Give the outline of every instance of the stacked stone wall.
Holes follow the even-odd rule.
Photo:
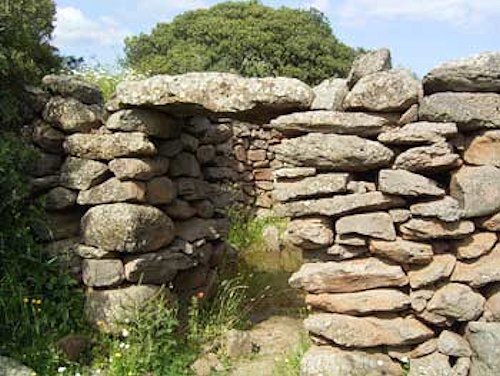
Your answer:
[[[67,77],[49,76],[44,81],[51,98],[32,130],[33,141],[44,151],[35,172],[34,187],[58,222],[44,239],[54,241],[47,247],[54,252],[69,251],[72,269],[88,288],[88,311],[93,322],[106,321],[127,298],[139,304],[165,284],[181,297],[200,291],[208,294],[216,279],[217,269],[226,249],[227,209],[238,203],[249,206],[259,215],[276,215],[290,220],[282,239],[283,246],[301,251],[306,262],[290,279],[290,286],[306,291],[306,303],[312,312],[304,322],[315,344],[303,359],[303,376],[365,374],[402,375],[401,365],[410,363],[410,375],[498,375],[500,368],[495,348],[500,347],[500,244],[498,240],[500,216],[500,53],[488,53],[443,65],[431,71],[421,82],[405,69],[391,69],[390,51],[381,50],[359,57],[346,80],[333,78],[312,89],[295,79],[281,78],[248,79],[226,73],[194,73],[177,76],[158,76],[143,81],[122,83],[105,108],[97,90]]]

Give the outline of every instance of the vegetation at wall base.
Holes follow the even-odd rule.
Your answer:
[[[275,9],[264,5],[256,0],[244,1],[224,2],[207,9],[200,9],[186,12],[174,18],[171,23],[158,23],[150,34],[143,34],[125,39],[125,65],[141,73],[156,74],[179,74],[188,72],[213,71],[231,72],[250,77],[279,76],[295,77],[309,84],[316,84],[330,77],[345,77],[353,60],[359,51],[340,42],[334,35],[326,17],[316,9],[302,10],[283,7]]]

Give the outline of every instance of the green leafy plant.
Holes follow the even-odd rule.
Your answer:
[[[358,51],[338,41],[334,35],[326,17],[317,9],[303,10],[282,7],[277,9],[265,6],[258,0],[224,2],[207,9],[200,9],[186,12],[174,18],[170,23],[158,23],[150,34],[143,34],[125,39],[125,65],[140,72],[155,74],[176,74],[194,71],[218,71],[239,73],[244,76],[285,76],[298,78],[310,84],[315,84],[327,78],[335,76],[346,76],[352,62]]]
[[[273,376],[299,376],[300,372],[301,362],[304,355],[311,345],[309,338],[306,335],[302,336],[298,345],[295,349],[288,354],[276,364],[273,372]]]

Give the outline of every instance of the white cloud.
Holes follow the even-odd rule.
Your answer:
[[[405,18],[417,20],[431,20],[450,24],[461,27],[478,26],[482,23],[500,15],[500,0],[347,0],[337,7],[338,16],[342,22],[350,24],[363,24],[374,19],[390,19]]]
[[[104,16],[93,19],[84,14],[81,9],[70,6],[65,7],[58,7],[57,10],[54,36],[55,44],[62,47],[86,44],[103,47],[116,45],[121,42],[129,32],[113,18]]]

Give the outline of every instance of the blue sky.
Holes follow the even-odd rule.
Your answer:
[[[263,0],[264,4],[275,7],[286,6],[297,8],[315,7],[326,14],[337,37],[348,45],[368,48],[389,47],[392,52],[394,66],[409,68],[421,76],[440,63],[484,51],[500,51],[500,0]],[[54,43],[64,54],[82,56],[89,62],[97,61],[106,65],[112,65],[122,54],[124,36],[150,31],[156,23],[168,21],[185,10],[210,6],[221,1],[206,0],[56,0],[57,16]]]

